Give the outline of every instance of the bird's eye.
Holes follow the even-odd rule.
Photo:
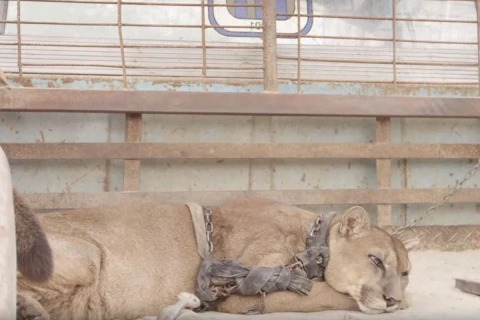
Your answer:
[[[383,269],[384,267],[382,261],[377,257],[373,255],[370,255],[368,256],[371,262],[377,267]]]

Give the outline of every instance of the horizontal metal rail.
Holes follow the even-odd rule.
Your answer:
[[[323,144],[315,143],[109,143],[4,143],[0,141],[0,145],[9,159],[16,160],[91,159],[137,159],[141,160],[150,159],[405,159],[480,159],[480,144],[410,144],[379,143],[353,144],[327,143]]]
[[[25,195],[28,203],[37,209],[62,209],[85,208],[104,206],[119,206],[142,203],[183,203],[187,201],[197,201],[205,205],[217,205],[230,200],[241,197],[258,197],[280,201],[292,204],[312,205],[335,204],[355,205],[376,204],[432,203],[441,199],[449,191],[445,189],[334,189],[319,189],[317,190],[275,190],[253,191],[189,191],[167,192],[110,192],[88,193],[33,193]],[[460,190],[449,202],[453,203],[480,202],[480,193],[477,188]]]
[[[181,92],[164,91],[96,90],[46,89],[19,88],[17,89],[0,89],[0,111],[71,112],[122,113],[185,114],[210,115],[256,115],[289,116],[339,116],[362,117],[417,117],[440,118],[457,118],[480,117],[480,97],[416,97],[394,96],[359,96],[311,94],[246,93]]]

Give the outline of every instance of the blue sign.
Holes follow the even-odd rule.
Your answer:
[[[262,37],[262,19],[263,17],[262,0],[223,0],[223,2],[230,6],[225,7],[221,6],[208,6],[208,16],[210,23],[219,34],[230,37]],[[298,26],[297,18],[298,12],[302,8],[297,8],[297,0],[277,0],[277,36],[280,38],[295,38],[299,36],[297,30]],[[300,31],[300,36],[305,36],[311,30],[313,23],[313,11],[312,0],[302,0],[304,11],[299,13],[309,15],[306,17],[300,17],[302,28]],[[222,27],[231,25],[232,17],[236,28]],[[213,5],[215,0],[208,0],[208,5]],[[259,31],[252,31],[252,27],[261,30]],[[293,28],[296,32],[290,32]],[[272,0],[263,0],[267,2]]]

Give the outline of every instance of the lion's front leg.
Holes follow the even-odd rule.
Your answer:
[[[17,320],[50,320],[50,317],[47,312],[39,302],[29,296],[25,295],[17,294]]]
[[[251,314],[260,313],[264,312],[263,307],[264,301],[262,296],[242,296],[234,294],[226,299],[217,303],[216,304],[216,311],[221,312],[235,314]]]
[[[311,291],[307,296],[288,291],[275,292],[267,294],[263,300],[261,296],[247,296],[233,295],[218,304],[218,311],[227,313],[244,314],[254,310],[265,313],[282,312],[315,312],[327,310],[346,310],[359,311],[358,306],[355,300],[348,296],[337,292],[324,282],[315,282]]]
[[[398,309],[401,310],[402,310],[406,309],[410,307],[412,298],[411,299],[411,294],[409,292],[405,292],[404,297],[404,298],[401,302]]]
[[[99,293],[99,275],[101,271],[102,252],[100,248],[92,242],[73,236],[51,234],[49,235],[54,255],[54,273],[51,279],[44,283],[39,283],[28,280],[20,272],[17,276],[17,291],[27,299],[28,305],[38,309],[40,304],[42,308],[47,311],[50,318],[54,319],[85,320],[83,319],[98,320],[107,318],[108,314]],[[34,319],[43,320],[48,318],[23,317],[29,320]],[[36,299],[32,301],[26,297],[32,297]]]

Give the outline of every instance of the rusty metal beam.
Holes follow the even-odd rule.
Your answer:
[[[71,112],[124,113],[190,114],[209,115],[269,115],[379,117],[414,117],[447,118],[480,117],[480,97],[427,97],[332,95],[314,94],[244,93],[149,91],[100,90],[48,89],[28,88],[13,88],[11,89],[0,89],[0,111]]]
[[[145,202],[154,203],[183,203],[187,201],[197,201],[205,205],[217,205],[223,202],[240,197],[259,197],[281,201],[286,203],[307,205],[330,204],[347,204],[351,205],[384,203],[389,204],[416,203],[432,203],[438,201],[448,193],[448,189],[387,189],[383,190],[367,189],[326,189],[322,190],[293,190],[235,191],[190,191],[168,192],[111,192],[89,193],[60,193],[26,194],[25,196],[30,204],[37,209],[60,209],[95,207],[106,205],[114,206]],[[462,189],[451,199],[450,203],[480,203],[480,192],[476,189]]]
[[[384,143],[356,144],[321,144],[311,143],[307,144],[293,143],[0,143],[8,158],[12,160],[27,159],[45,160],[50,159],[141,159],[283,159],[332,159],[394,159],[405,158],[428,159],[471,159],[480,158],[480,144],[406,144]]]
[[[277,1],[263,1],[263,17],[262,21],[263,27],[263,62],[264,68],[263,72],[264,78],[264,90],[268,92],[276,92],[278,88],[277,61],[277,31],[276,27],[277,5]]]
[[[127,160],[124,161],[124,191],[139,191],[140,187],[140,168],[141,164],[139,160],[129,160],[132,159],[136,159],[134,153],[130,153],[129,157],[122,158]],[[128,143],[137,143],[141,142],[142,136],[142,129],[143,123],[141,114],[126,114],[125,119],[125,141]]]
[[[376,173],[377,189],[391,189],[391,159],[376,159]],[[389,143],[391,139],[391,123],[390,118],[377,118],[376,123],[376,143]],[[377,204],[377,224],[381,226],[388,225],[392,225],[392,209],[391,205],[387,204]]]

